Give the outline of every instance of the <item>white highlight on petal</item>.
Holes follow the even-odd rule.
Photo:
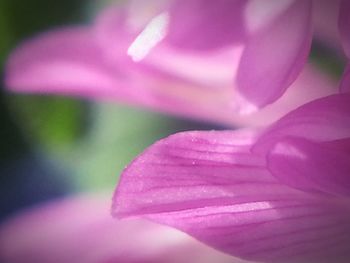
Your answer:
[[[163,13],[153,18],[150,22],[145,28],[136,38],[127,50],[127,54],[131,57],[133,61],[137,62],[142,60],[151,50],[154,47],[164,38],[166,34],[169,21],[169,13]]]
[[[255,105],[248,100],[241,94],[237,92],[235,95],[235,99],[233,103],[232,104],[232,109],[236,112],[241,115],[247,115],[252,114],[258,111],[259,109],[259,107]]]
[[[308,157],[296,147],[290,144],[284,143],[278,143],[274,148],[272,152],[275,154],[286,155],[287,155],[290,157],[295,157],[302,160],[306,160]]]
[[[266,25],[274,20],[278,16],[286,10],[295,0],[250,0],[247,4],[244,15],[247,28],[249,32],[253,33]]]

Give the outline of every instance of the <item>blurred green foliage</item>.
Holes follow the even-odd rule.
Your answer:
[[[23,135],[27,141],[31,141],[31,144],[38,145],[48,151],[60,151],[64,150],[68,147],[83,134],[85,127],[85,122],[88,108],[86,103],[77,100],[60,97],[48,96],[26,95],[8,96],[9,106],[14,116],[21,125],[23,131],[26,131]]]
[[[1,132],[2,138],[8,138],[2,143],[1,154],[6,159],[23,154],[26,150],[24,139],[30,140],[30,144],[39,142],[56,147],[62,142],[72,140],[77,133],[79,120],[83,109],[82,103],[76,101],[64,99],[59,99],[51,97],[41,98],[33,96],[17,96],[8,94],[1,88],[0,100],[1,118],[4,128]],[[17,0],[0,0],[0,57],[1,69],[3,69],[6,58],[11,50],[24,39],[29,37],[43,30],[47,30],[51,28],[79,21],[83,21],[85,6],[89,1],[77,0],[64,0],[58,1],[36,0],[25,1]],[[21,136],[21,131],[24,136]]]
[[[148,146],[158,140],[170,134],[179,128],[180,122],[176,121],[172,118],[164,117],[164,116],[138,109],[123,106],[112,103],[96,103],[92,109],[91,114],[92,123],[88,133],[83,140],[81,140],[75,149],[74,153],[66,160],[69,166],[73,168],[80,176],[77,177],[79,185],[86,189],[100,189],[107,188],[111,189],[115,187],[119,175],[123,168],[129,163]]]
[[[54,26],[60,26],[75,22],[80,22],[84,20],[84,6],[90,2],[86,0],[63,0],[59,1],[47,0],[30,0],[26,1],[20,0],[0,0],[0,28],[1,42],[0,50],[1,58],[3,59],[11,48],[17,44],[21,40],[41,31],[49,29]]]
[[[310,61],[315,65],[322,70],[327,74],[329,74],[335,78],[335,79],[339,79],[340,78],[345,66],[346,62],[345,58],[341,54],[337,54],[341,52],[342,51],[336,51],[326,46],[325,46],[321,43],[314,41],[315,42],[312,46],[310,54]]]

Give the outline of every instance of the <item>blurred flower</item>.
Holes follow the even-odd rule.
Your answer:
[[[350,94],[334,95],[311,102],[291,112],[271,126],[263,130],[217,131],[181,133],[160,141],[149,148],[124,171],[114,197],[113,213],[118,217],[141,216],[177,228],[220,250],[245,259],[266,262],[300,263],[333,262],[349,262],[350,254],[350,105]]]
[[[342,0],[340,5],[339,22],[340,35],[342,40],[343,48],[348,59],[350,59],[350,1],[346,0]],[[350,66],[348,65],[344,72],[340,87],[343,92],[349,92],[350,90]]]
[[[341,43],[339,33],[338,21],[340,5],[341,0],[335,0],[331,1],[327,0],[317,0],[313,2],[313,23],[314,39],[318,42],[331,48],[335,50],[342,50]]]
[[[207,1],[201,0],[177,1],[141,1],[137,0],[109,7],[99,15],[94,25],[87,27],[75,26],[46,33],[24,43],[10,56],[5,77],[7,85],[13,90],[24,92],[54,93],[106,99],[113,99],[185,116],[198,118],[233,125],[260,124],[263,119],[265,123],[272,122],[285,113],[310,100],[336,92],[329,80],[313,69],[307,68],[298,81],[294,82],[301,71],[307,58],[311,40],[311,1],[286,0],[282,1],[232,0]],[[245,116],[240,113],[250,113],[275,101],[283,95],[276,103],[257,113]],[[321,81],[320,85],[310,84]],[[293,82],[295,83],[284,93]]]
[[[139,219],[134,219],[119,221],[112,218],[109,214],[108,199],[96,196],[82,196],[53,202],[22,213],[2,225],[0,229],[0,262],[15,263],[35,263],[39,262],[48,263],[74,263],[78,262],[89,263],[128,263],[145,262],[154,263],[158,262],[165,263],[210,262],[228,263],[243,262],[232,257],[221,253],[198,242],[180,231]]]

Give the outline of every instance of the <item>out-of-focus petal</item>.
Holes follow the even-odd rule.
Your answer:
[[[6,69],[5,82],[10,89],[20,92],[35,92],[49,94],[71,95],[96,99],[115,100],[148,107],[179,115],[209,120],[220,123],[230,121],[226,114],[230,98],[227,94],[227,89],[223,88],[219,91],[205,87],[187,80],[155,72],[151,69],[137,70],[130,64],[126,64],[121,61],[116,61],[109,57],[97,42],[95,34],[84,28],[70,28],[50,32],[29,40],[16,49],[9,58]]]
[[[343,73],[342,78],[340,84],[340,91],[343,92],[350,92],[350,66],[348,65],[345,69]]]
[[[290,137],[277,143],[268,156],[268,167],[272,174],[282,182],[293,187],[307,191],[320,192],[333,194],[341,196],[350,196],[350,155],[348,151],[344,151],[336,147],[332,147],[331,143],[326,144],[322,144],[299,138],[294,138]],[[348,146],[343,148],[350,149],[349,141],[342,141],[340,142]]]
[[[235,123],[245,126],[265,126],[272,123],[296,108],[313,100],[331,95],[338,92],[337,87],[338,84],[326,74],[325,74],[316,67],[309,64],[308,63],[297,79],[288,89],[281,98],[272,104],[266,106],[258,111],[248,115],[244,115],[232,114],[231,116],[235,119]]]
[[[238,74],[236,79],[237,87],[241,100],[239,107],[242,112],[250,112],[267,105],[278,99],[296,78],[302,69],[307,58],[311,43],[311,26],[312,22],[311,9],[311,1],[307,0],[305,1],[283,1],[288,8],[278,16],[278,17],[256,32],[251,33],[246,43],[238,69]],[[265,1],[251,1],[250,5],[260,3],[262,9],[266,5]],[[261,12],[259,8],[252,9],[257,11]]]
[[[311,100],[337,92],[336,88],[337,84],[325,74],[312,65],[307,65],[294,83],[288,89],[279,100],[254,113],[247,115],[242,115],[236,112],[236,95],[232,82],[236,70],[233,65],[238,65],[241,54],[240,48],[236,48],[206,53],[186,52],[171,48],[167,45],[161,44],[147,52],[141,60],[136,62],[134,66],[143,72],[148,66],[148,72],[158,72],[155,78],[155,83],[149,85],[153,89],[147,92],[150,98],[155,98],[148,103],[154,108],[185,116],[193,116],[197,118],[210,120],[221,123],[239,126],[248,125],[252,126],[265,125],[275,121],[289,111]],[[124,31],[116,27],[123,25],[120,21],[119,13],[110,9],[101,15],[97,27],[102,45],[109,46],[111,57],[119,57],[118,52],[116,35],[112,34],[113,30]],[[135,46],[133,56],[142,53],[138,48],[143,49],[142,41]],[[158,77],[164,75],[171,76],[172,82],[165,77],[162,81],[156,81]],[[145,80],[139,90],[147,89]],[[151,95],[155,92],[160,92],[162,96]],[[126,29],[130,28],[126,25]]]
[[[322,44],[334,49],[338,51],[342,49],[340,41],[339,31],[338,24],[339,11],[340,7],[339,7],[341,0],[331,0],[333,1],[325,0],[313,0],[313,24],[314,38]]]
[[[48,263],[74,263],[78,262],[91,263],[113,263],[117,262],[130,263],[143,263],[148,262],[157,263],[218,262],[226,263],[241,262],[208,247],[194,240],[185,234],[170,228],[139,219],[134,219],[119,221],[112,218],[109,213],[109,202],[108,198],[92,196],[85,196],[47,204],[19,215],[1,226],[0,231],[0,262],[19,263],[35,263],[39,262]]]
[[[254,148],[257,151],[264,151],[269,150],[272,145],[285,136],[294,136],[304,138],[313,141],[330,141],[348,138],[350,133],[350,94],[339,94],[337,95],[333,95],[313,101],[302,106],[286,115],[269,128],[262,134]]]
[[[165,40],[173,46],[177,48],[193,50],[206,50],[216,48],[221,48],[235,44],[237,42],[242,42],[245,37],[245,27],[243,17],[246,0],[219,0],[215,1],[197,0],[188,0],[185,5],[182,1],[174,1],[169,10],[169,23]]]
[[[24,92],[36,92],[80,96],[94,99],[115,100],[187,117],[210,121],[232,126],[250,125],[254,126],[271,123],[287,112],[308,101],[335,92],[332,88],[335,84],[315,68],[308,66],[280,100],[253,114],[243,116],[235,111],[237,95],[233,90],[232,83],[242,50],[238,47],[206,52],[187,52],[162,44],[150,50],[140,62],[134,62],[128,50],[137,39],[138,34],[142,34],[143,27],[163,8],[159,1],[166,5],[167,1],[152,0],[143,9],[143,1],[135,1],[135,7],[128,9],[121,7],[108,7],[98,18],[96,24],[92,29],[80,28],[70,28],[47,33],[26,42],[10,56],[5,75],[6,84],[13,90]],[[127,19],[131,11],[135,13],[131,20]],[[141,40],[139,48],[144,47]]]
[[[9,88],[16,91],[25,92],[53,93],[86,96],[107,97],[116,86],[115,80],[109,73],[109,69],[103,63],[102,55],[100,51],[94,43],[92,33],[87,28],[67,28],[43,34],[24,43],[13,52],[9,58],[6,70],[5,81]]]
[[[203,60],[195,56],[180,56],[178,52],[151,53],[152,63],[157,63],[167,74],[158,72],[149,68],[136,68],[128,62],[115,60],[112,54],[105,50],[113,50],[118,51],[117,39],[112,40],[115,46],[101,50],[101,39],[94,44],[92,33],[85,28],[53,31],[28,41],[18,48],[10,57],[6,68],[5,81],[8,87],[14,90],[22,92],[37,92],[51,94],[75,95],[95,99],[115,100],[148,107],[158,110],[182,116],[191,117],[229,125],[249,125],[254,126],[271,123],[287,112],[310,100],[336,92],[335,83],[316,68],[308,65],[297,80],[277,102],[251,115],[243,116],[234,111],[232,103],[235,99],[231,84],[232,74],[231,69],[227,63],[227,52],[206,57],[208,64],[203,64]],[[98,30],[101,38],[107,38],[106,27],[113,27],[106,22],[110,26],[104,25]],[[115,12],[108,12],[108,16],[103,18],[109,21],[115,19]],[[232,58],[238,58],[237,51],[228,52]],[[191,69],[187,66],[180,65],[194,65]]]
[[[345,262],[349,255],[350,227],[348,223],[350,216],[349,207],[336,198],[328,199],[321,195],[314,195],[291,188],[273,177],[265,167],[265,158],[257,154],[251,154],[250,147],[257,135],[253,132],[243,131],[241,132],[191,132],[178,134],[161,141],[152,146],[129,166],[123,174],[114,198],[113,212],[117,216],[142,216],[175,227],[188,233],[209,245],[226,252],[246,259],[264,262],[299,262]]]
[[[340,4],[339,21],[339,28],[342,45],[347,56],[350,58],[350,1],[346,0],[342,0]]]

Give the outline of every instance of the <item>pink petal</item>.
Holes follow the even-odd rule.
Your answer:
[[[189,81],[152,71],[151,69],[144,69],[140,70],[122,61],[116,61],[108,57],[105,51],[97,41],[96,34],[85,28],[68,28],[43,34],[24,43],[13,52],[8,61],[5,76],[6,85],[12,90],[19,92],[34,92],[48,94],[54,94],[71,95],[96,99],[115,100],[140,105],[175,114],[209,120],[220,123],[232,122],[225,115],[230,99],[225,88],[218,92],[214,89],[210,89]],[[219,107],[226,104],[226,107]]]
[[[235,111],[235,105],[236,95],[232,91],[233,65],[238,64],[241,50],[235,48],[203,53],[185,52],[162,44],[151,50],[143,60],[135,63],[126,54],[128,48],[142,30],[133,30],[126,22],[127,12],[121,8],[110,7],[100,15],[96,24],[93,28],[74,27],[43,34],[26,42],[13,52],[9,59],[6,70],[5,79],[7,86],[13,90],[20,92],[32,92],[80,96],[94,99],[113,100],[146,107],[168,113],[193,118],[234,126],[241,125],[251,125],[255,126],[272,122],[287,112],[302,104],[315,98],[325,96],[335,92],[335,83],[316,69],[310,66],[305,69],[298,79],[278,101],[258,112],[244,117]],[[136,1],[138,5],[142,5],[140,1]],[[147,15],[145,20],[150,19]]]
[[[146,57],[136,64],[147,64],[176,78],[181,81],[188,81],[191,85],[186,84],[168,85],[164,84],[163,88],[169,95],[173,97],[174,101],[182,101],[180,107],[176,107],[176,111],[180,108],[183,110],[188,109],[186,115],[193,115],[202,119],[203,114],[218,122],[234,125],[251,125],[255,126],[270,123],[276,120],[281,116],[300,105],[319,97],[323,97],[336,92],[336,84],[327,76],[311,65],[307,65],[299,77],[278,101],[252,114],[244,115],[237,113],[235,105],[236,95],[232,93],[232,65],[237,64],[239,60],[240,53],[239,49],[231,49],[197,54],[196,52],[181,52],[181,50],[172,49],[165,45],[161,45],[150,50]],[[116,21],[119,19],[112,17],[117,14],[110,11],[108,21]],[[114,26],[110,25],[104,25],[104,27],[114,28],[118,24],[114,22]],[[172,87],[176,88],[176,90],[168,89]],[[195,113],[190,112],[195,109]],[[198,108],[194,107],[195,104]]]
[[[296,188],[308,191],[316,191],[343,196],[341,195],[350,196],[350,157],[349,152],[350,146],[349,141],[341,140],[341,144],[346,145],[347,151],[332,147],[332,143],[324,144],[316,143],[303,139],[290,137],[279,142],[274,147],[268,157],[268,167],[272,174],[282,182]]]
[[[265,151],[282,138],[289,136],[294,136],[321,142],[338,140],[350,137],[350,94],[340,94],[336,95],[333,95],[313,101],[302,106],[286,115],[265,131],[260,137],[257,143],[254,147],[254,151]]]
[[[129,166],[124,172],[114,198],[113,213],[120,217],[141,216],[179,229],[220,250],[245,259],[266,262],[345,262],[349,255],[350,227],[348,223],[350,216],[349,206],[344,204],[344,200],[334,197],[330,198],[320,195],[305,193],[285,185],[270,174],[265,167],[265,157],[258,154],[252,154],[250,147],[255,142],[256,133],[247,131],[237,132],[216,132],[190,132],[177,134],[161,141],[152,146]]]
[[[238,69],[238,73],[236,81],[238,91],[241,97],[242,103],[240,110],[243,112],[248,112],[267,105],[273,102],[279,98],[297,77],[306,61],[310,47],[311,41],[311,1],[292,1],[288,9],[281,14],[262,29],[252,33],[248,39]]]
[[[339,28],[342,45],[346,54],[349,59],[350,57],[350,2],[347,0],[343,0],[340,2],[339,21]]]
[[[337,83],[332,79],[317,68],[309,64],[308,63],[304,69],[296,80],[288,89],[280,99],[258,111],[248,115],[238,115],[233,113],[231,116],[235,121],[243,126],[264,126],[269,125],[296,108],[313,100],[331,95],[337,93]]]
[[[8,62],[5,77],[5,81],[8,87],[15,91],[26,92],[55,93],[75,95],[105,97],[110,93],[116,85],[115,80],[111,75],[107,66],[103,64],[103,60],[100,51],[91,39],[93,39],[93,35],[88,29],[81,27],[63,29],[47,33],[27,41],[15,50],[11,55]]]
[[[322,44],[334,49],[338,51],[342,49],[340,41],[338,22],[340,8],[340,4],[341,0],[331,0],[333,1],[325,0],[318,0],[314,2],[313,9],[313,16],[314,38],[321,42]]]
[[[169,42],[173,47],[192,50],[205,50],[230,46],[237,42],[242,42],[245,36],[245,28],[243,18],[244,7],[247,1],[243,0],[219,0],[215,1],[195,0],[188,0],[185,5],[182,1],[174,1],[169,10],[169,24],[165,41]]]
[[[350,92],[350,66],[348,65],[345,69],[344,74],[343,72],[342,78],[340,84],[340,91],[343,92]]]
[[[114,220],[109,214],[109,198],[91,196],[83,196],[50,203],[22,213],[2,225],[0,229],[0,262],[23,263],[74,263],[78,262],[89,263],[114,263],[118,262],[129,263],[151,263],[220,262],[224,263],[241,262],[231,257],[209,248],[180,232],[170,228],[139,219],[133,219],[120,221]]]

